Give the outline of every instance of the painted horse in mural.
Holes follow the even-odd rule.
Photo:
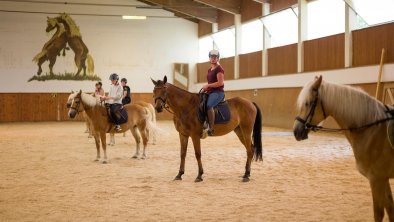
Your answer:
[[[340,127],[338,130],[343,131],[353,150],[357,166],[359,172],[369,180],[372,193],[374,216],[375,221],[382,221],[384,216],[384,210],[385,208],[390,221],[394,221],[394,208],[392,194],[389,182],[389,178],[394,178],[394,148],[392,144],[392,136],[387,130],[393,127],[393,108],[383,104],[363,91],[349,86],[339,85],[322,81],[322,75],[305,86],[300,93],[297,102],[298,112],[293,129],[296,140],[300,141],[308,138],[308,133],[312,130],[322,130],[326,129],[318,125],[330,115],[336,120]]]
[[[47,23],[46,32],[48,33],[55,29],[56,29],[55,33],[54,34],[49,41],[45,43],[43,47],[41,52],[36,55],[32,60],[38,64],[38,68],[37,75],[41,75],[42,71],[41,65],[46,61],[49,60],[49,64],[50,74],[53,75],[53,67],[56,61],[57,56],[60,55],[61,50],[63,50],[63,55],[65,55],[64,51],[67,47],[66,48],[67,42],[67,38],[65,30],[63,24],[57,22],[55,19],[47,17]]]
[[[83,69],[83,75],[86,75],[86,68],[88,68],[88,74],[94,74],[94,64],[93,59],[89,53],[89,51],[87,47],[83,41],[79,28],[71,17],[65,13],[63,13],[59,16],[55,17],[56,21],[64,25],[65,31],[66,31],[67,41],[68,44],[75,54],[74,60],[78,70],[76,74],[78,76]],[[87,62],[88,67],[85,66]]]
[[[189,136],[193,143],[195,154],[198,164],[198,174],[194,182],[199,182],[203,180],[202,175],[204,173],[201,160],[201,148],[200,139],[202,138],[203,124],[199,121],[198,117],[200,98],[198,94],[194,94],[179,88],[167,82],[166,75],[163,80],[156,81],[152,79],[154,86],[153,94],[155,101],[155,108],[157,112],[162,112],[164,107],[173,113],[173,119],[175,127],[179,134],[181,145],[181,159],[179,172],[174,180],[181,180],[185,170],[185,160]],[[227,100],[231,113],[231,119],[226,124],[214,124],[215,136],[222,136],[234,130],[239,139],[246,149],[247,158],[243,180],[245,182],[249,181],[251,169],[251,162],[254,156],[254,160],[262,160],[262,142],[261,138],[262,124],[262,115],[258,105],[240,97],[236,97]]]
[[[79,92],[70,94],[67,104],[69,108],[68,116],[71,118],[75,118],[78,113],[85,111],[89,121],[93,136],[94,136],[97,150],[97,156],[95,161],[100,161],[100,142],[101,140],[101,145],[104,152],[104,156],[103,163],[107,163],[106,144],[106,133],[114,133],[114,124],[110,122],[107,113],[107,108],[101,105],[99,98],[79,91]],[[136,150],[140,150],[141,137],[142,137],[143,147],[143,154],[141,158],[146,158],[146,154],[145,151],[147,146],[149,131],[153,131],[156,129],[151,122],[148,109],[138,105],[129,104],[124,107],[128,114],[128,122],[121,124],[122,131],[116,133],[122,133],[130,130],[136,142]]]

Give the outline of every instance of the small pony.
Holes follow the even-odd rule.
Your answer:
[[[294,135],[297,141],[303,140],[308,138],[308,133],[312,130],[343,131],[353,150],[357,166],[359,172],[369,180],[372,193],[374,214],[375,221],[383,221],[385,208],[390,221],[394,221],[394,209],[392,193],[389,182],[389,178],[394,178],[394,147],[391,145],[387,130],[393,117],[393,108],[383,104],[363,91],[349,86],[339,85],[322,81],[322,76],[314,78],[315,80],[307,84],[302,90],[299,95],[297,104],[298,108],[298,114],[293,127]],[[317,125],[329,116],[331,116],[336,120],[341,129],[328,129]]]

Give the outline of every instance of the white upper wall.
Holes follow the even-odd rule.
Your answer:
[[[116,73],[128,79],[132,92],[152,92],[153,86],[149,78],[162,79],[165,74],[172,83],[173,75],[173,63],[188,63],[191,68],[190,74],[195,75],[195,65],[198,60],[198,28],[197,24],[181,18],[174,18],[172,13],[157,9],[137,9],[130,7],[116,7],[84,6],[29,3],[0,2],[0,10],[18,10],[40,12],[59,12],[93,14],[162,16],[167,18],[149,18],[145,20],[122,20],[120,16],[93,16],[71,15],[79,27],[84,41],[93,57],[95,65],[95,73],[102,78],[104,90],[108,90],[110,83],[108,79],[109,74]],[[42,82],[33,81],[27,82],[37,71],[37,65],[31,59],[40,52],[45,42],[49,40],[53,33],[46,35],[46,16],[55,18],[56,14],[44,14],[5,12],[0,12],[0,92],[68,92],[72,90],[94,91],[94,81],[61,81],[53,80]],[[66,57],[57,57],[57,61],[54,67],[54,72],[76,72],[77,68],[74,63],[74,52],[70,50],[66,52]],[[101,1],[100,4],[106,3],[115,4],[143,5],[143,3],[127,0],[129,1]],[[47,60],[42,66],[44,74],[49,71]]]

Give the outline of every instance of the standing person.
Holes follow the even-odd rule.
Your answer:
[[[122,107],[122,101],[123,89],[121,85],[119,83],[119,76],[115,73],[114,73],[110,75],[109,80],[111,81],[111,85],[108,96],[102,96],[99,98],[103,101],[108,101],[106,102],[110,104],[110,113],[113,118],[112,117],[116,125],[114,130],[118,132],[121,131],[121,128],[117,118],[116,117],[116,113],[119,112]]]
[[[124,105],[127,104],[131,103],[130,88],[131,87],[127,86],[127,80],[126,78],[122,78],[121,80],[121,84],[123,88],[122,104]]]
[[[209,123],[208,132],[208,136],[214,136],[214,130],[213,130],[215,118],[214,107],[218,105],[224,98],[225,94],[224,93],[224,70],[220,64],[219,65],[220,54],[218,50],[211,50],[209,53],[209,58],[211,66],[208,71],[207,76],[208,84],[203,86],[203,90],[208,94],[207,105],[208,125]]]
[[[96,83],[95,86],[95,91],[94,95],[97,97],[100,97],[105,95],[104,92],[103,87],[102,89],[102,84],[100,81]]]

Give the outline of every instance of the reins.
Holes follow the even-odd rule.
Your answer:
[[[161,96],[155,97],[155,102],[156,104],[157,100],[160,100],[162,103],[162,107],[169,112],[169,113],[174,114],[173,110],[172,112],[168,104],[167,103],[167,89],[166,91],[167,86],[156,86],[153,88],[157,89],[164,88],[165,90],[165,96],[164,100],[162,97],[159,97]]]

